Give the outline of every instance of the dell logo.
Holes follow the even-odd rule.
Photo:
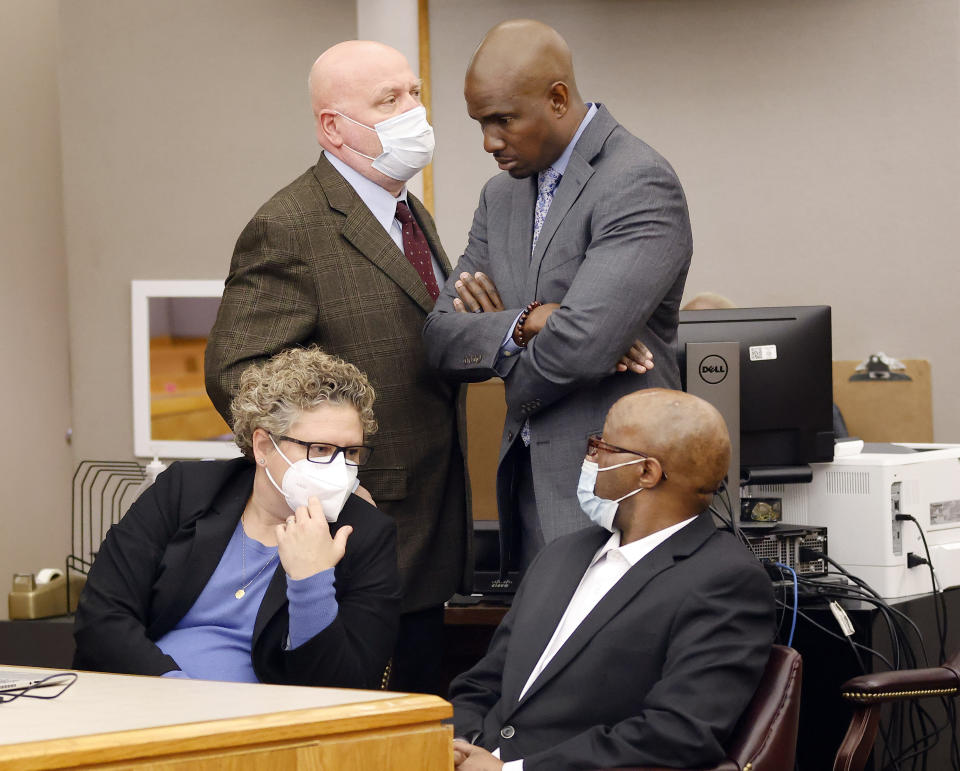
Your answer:
[[[717,384],[721,382],[726,378],[728,371],[728,366],[726,361],[723,357],[714,354],[706,357],[700,362],[699,369],[700,376],[703,381],[710,384]]]

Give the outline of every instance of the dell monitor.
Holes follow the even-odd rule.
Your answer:
[[[789,468],[804,467],[811,462],[832,462],[834,445],[833,424],[831,312],[830,306],[804,306],[680,311],[678,350],[684,390],[688,390],[686,352],[687,343],[737,343],[739,349],[740,409],[739,455],[741,480],[752,479],[751,470],[766,470],[769,481],[773,481],[774,466],[785,472],[779,481],[789,481]],[[696,363],[703,370],[703,377],[715,380],[723,375],[724,363],[714,358]]]

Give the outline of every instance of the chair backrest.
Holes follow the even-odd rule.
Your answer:
[[[802,659],[797,651],[789,647],[774,645],[760,683],[750,703],[738,722],[727,744],[728,759],[734,763],[736,769],[762,771],[793,771],[798,732],[802,670]]]

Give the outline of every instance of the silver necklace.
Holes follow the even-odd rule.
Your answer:
[[[279,555],[276,554],[268,560],[254,576],[247,582],[245,578],[245,543],[246,539],[243,521],[243,516],[241,515],[240,525],[241,531],[241,580],[242,584],[235,593],[235,598],[239,600],[245,596],[245,589],[253,583],[274,560]]]

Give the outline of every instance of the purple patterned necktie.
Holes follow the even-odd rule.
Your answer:
[[[538,174],[538,194],[535,208],[533,237],[531,255],[534,250],[542,227],[553,199],[554,193],[563,175],[551,167]]]
[[[401,200],[397,203],[396,218],[401,224],[404,255],[417,271],[432,299],[436,300],[439,295],[439,288],[433,269],[431,252],[425,235],[413,216],[407,204]]]

